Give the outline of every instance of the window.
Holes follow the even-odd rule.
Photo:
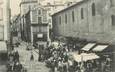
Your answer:
[[[42,23],[42,18],[40,17],[38,17],[38,23]]]
[[[61,16],[59,16],[59,22],[61,25]]]
[[[0,8],[0,20],[4,19],[3,18],[3,10],[4,9]]]
[[[39,26],[39,32],[42,32],[42,28],[43,27]]]
[[[67,14],[65,14],[65,23],[67,23]]]
[[[37,16],[38,18],[37,14],[38,16],[37,11],[38,10],[32,10],[31,14],[32,18],[31,16],[31,22],[33,23],[37,23],[38,21]]]
[[[93,2],[92,7],[92,16],[95,16],[96,12],[95,14],[95,4]]]
[[[41,15],[41,10],[38,10],[38,14]]]
[[[81,8],[81,19],[84,19],[83,8]]]
[[[112,22],[112,26],[115,26],[115,15],[112,15],[111,18]]]
[[[52,22],[56,24],[56,17],[55,19],[54,17]]]
[[[42,10],[42,15],[43,13],[42,18],[43,16],[43,22],[47,22],[47,11],[46,10]]]
[[[75,20],[74,15],[74,11],[72,11],[72,19],[73,23]]]

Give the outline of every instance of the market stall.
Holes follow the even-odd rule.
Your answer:
[[[98,44],[92,49],[92,53],[93,52],[100,56],[100,61],[101,71],[106,72],[104,71],[109,72],[111,72],[113,68],[114,69],[113,67],[115,65],[113,64],[114,62],[114,58],[113,60],[114,52],[114,46],[113,45],[103,44]]]
[[[101,58],[99,56],[94,53],[84,53],[78,54],[78,52],[72,52],[74,53],[70,53],[73,58],[76,62],[81,62],[91,60]]]

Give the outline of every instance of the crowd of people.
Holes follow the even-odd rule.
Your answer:
[[[66,69],[67,71],[67,66],[69,65],[67,65],[69,57],[68,56],[68,48],[67,50],[66,46],[59,45],[59,48],[56,48],[52,46],[48,47],[47,51],[48,49],[49,53],[50,54],[46,54],[48,55],[45,57],[47,57],[45,61],[46,61],[47,68],[48,67],[52,69],[49,71],[54,72],[57,70],[61,72],[67,72]]]
[[[12,50],[14,51],[12,51],[8,54],[9,56],[8,57],[8,61],[6,66],[7,68],[7,72],[26,72],[26,71],[23,67],[19,60],[19,55],[18,51]]]
[[[75,50],[71,50],[74,48],[69,48],[65,43],[64,45],[59,43],[58,47],[56,47],[56,48],[52,45],[46,48],[42,48],[42,52],[41,50],[40,53],[39,61],[44,61],[46,62],[46,66],[50,68],[50,72],[58,72],[56,71],[61,72],[112,72],[111,68],[111,64],[112,62],[110,57],[106,57],[103,59],[100,57],[99,59],[95,59],[84,61],[78,62],[74,60],[76,59],[74,59],[70,56],[70,52],[74,51]],[[78,54],[82,53],[82,51],[78,51]]]
[[[100,58],[99,59],[95,59],[84,61],[78,62],[71,56],[71,52],[75,51],[76,52],[79,54],[84,53],[84,51],[77,51],[79,50],[75,49],[75,46],[71,45],[73,46],[68,47],[68,45],[64,43],[59,42],[56,46],[52,44],[46,48],[39,48],[39,56],[38,60],[42,62],[44,61],[45,62],[47,67],[50,68],[50,72],[113,72],[112,69],[112,60],[110,56],[109,55],[105,56],[100,56]],[[7,72],[25,72],[28,70],[24,70],[23,66],[22,65],[19,60],[19,56],[18,51],[13,51],[9,54],[8,58],[9,57],[7,68]],[[31,53],[31,57],[30,60],[34,60],[34,58],[32,54]]]

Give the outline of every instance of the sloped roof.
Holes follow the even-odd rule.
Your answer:
[[[69,9],[78,5],[81,5],[83,3],[89,1],[87,0],[84,0],[77,2],[74,4],[73,4],[70,6],[61,10],[57,12],[52,15],[53,16],[60,13]]]

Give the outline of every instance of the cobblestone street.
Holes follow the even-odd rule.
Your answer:
[[[22,64],[27,70],[27,72],[49,72],[49,70],[46,66],[45,68],[45,63],[39,62],[38,61],[38,53],[34,50],[31,51],[30,49],[30,51],[26,50],[26,45],[27,44],[23,43],[17,48],[14,49],[18,50],[20,57],[20,61]],[[34,60],[31,61],[30,59],[31,53],[34,55]]]

